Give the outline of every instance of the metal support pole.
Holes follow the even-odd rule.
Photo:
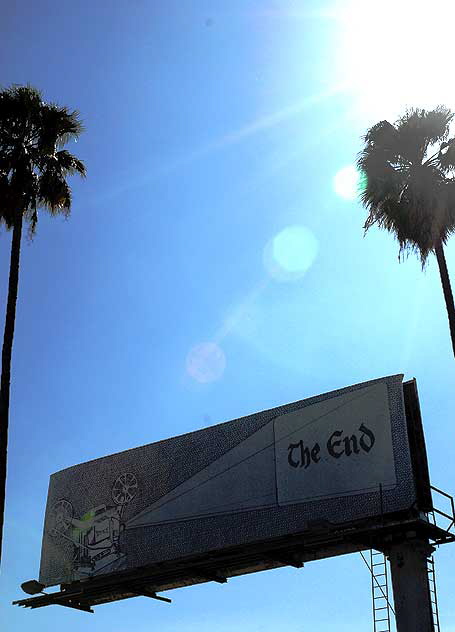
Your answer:
[[[427,559],[435,549],[424,539],[413,539],[391,545],[388,552],[388,556],[390,561],[396,618],[397,632],[434,632],[434,628],[428,579]]]

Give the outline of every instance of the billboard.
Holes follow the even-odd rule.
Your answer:
[[[252,545],[306,532],[319,521],[340,525],[410,509],[417,499],[404,405],[402,375],[395,375],[355,385],[207,428],[70,467],[51,476],[45,518],[39,582],[49,586],[157,565],[165,562]]]

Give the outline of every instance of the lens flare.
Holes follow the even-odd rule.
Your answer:
[[[349,165],[339,170],[335,175],[333,183],[334,189],[337,194],[344,199],[354,201],[365,186],[365,178],[364,174],[357,170],[355,166]]]
[[[186,366],[187,372],[192,378],[201,383],[208,383],[213,382],[222,377],[226,366],[226,359],[223,351],[215,342],[204,342],[193,347],[188,354],[186,361]]]
[[[310,230],[304,226],[300,225],[288,226],[275,236],[266,246],[264,250],[264,264],[269,274],[275,279],[281,281],[290,281],[298,279],[304,276],[313,263],[317,255],[318,249],[318,242],[316,238]]]

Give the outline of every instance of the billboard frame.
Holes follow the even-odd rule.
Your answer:
[[[379,514],[373,517],[337,524],[326,521],[309,521],[301,532],[284,536],[160,562],[137,568],[79,580],[60,585],[60,591],[12,602],[20,606],[34,608],[55,604],[91,612],[93,606],[142,595],[167,602],[168,598],[158,596],[158,592],[211,581],[225,583],[230,578],[245,574],[287,566],[301,567],[307,562],[369,549],[385,550],[394,542],[411,537],[422,537],[437,543],[455,541],[455,535],[429,521],[428,514],[434,510],[433,505],[423,429],[416,383],[416,379],[403,383],[406,425],[409,437],[409,444],[416,491],[416,501],[407,509],[393,513],[384,513],[382,506]]]

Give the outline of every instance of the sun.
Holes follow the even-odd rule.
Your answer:
[[[338,4],[335,12],[339,25],[339,39],[337,46],[338,73],[343,88],[354,97],[357,109],[370,117],[372,121],[383,119],[395,120],[408,107],[433,108],[440,103],[455,110],[455,87],[450,74],[449,65],[453,50],[451,29],[455,16],[455,2],[451,0],[434,0],[430,3],[417,0],[384,0],[377,2],[366,0],[347,0]]]

